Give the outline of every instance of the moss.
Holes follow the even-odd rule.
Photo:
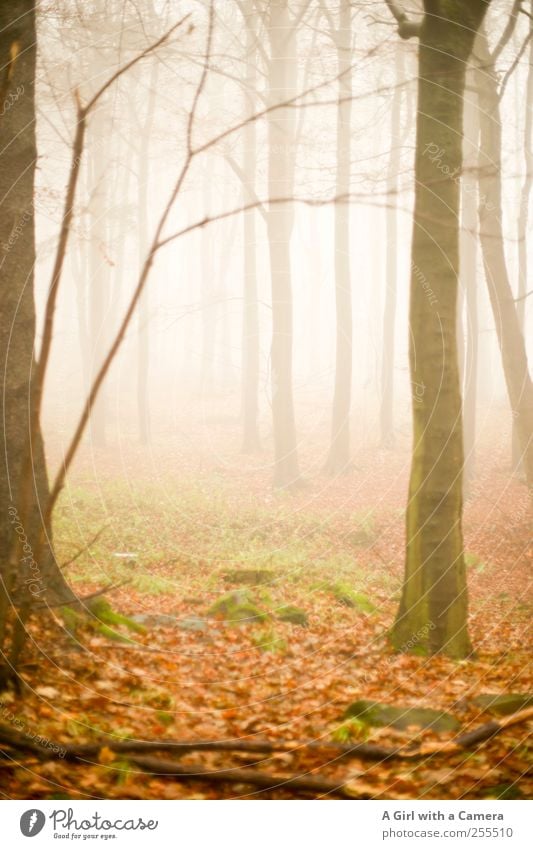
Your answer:
[[[83,616],[77,611],[70,607],[66,606],[61,609],[61,614],[65,628],[70,635],[76,636],[79,628],[83,621]]]
[[[428,708],[394,706],[383,704],[368,700],[359,700],[349,706],[344,715],[344,719],[354,718],[371,726],[382,727],[391,727],[402,730],[412,727],[428,728],[434,731],[457,731],[460,727],[460,723],[450,714]]]
[[[286,640],[279,636],[273,628],[267,628],[267,629],[256,632],[252,635],[252,641],[257,648],[264,652],[269,652],[279,654],[284,654],[287,649],[287,644]]]
[[[259,621],[265,620],[269,616],[257,606],[247,592],[243,591],[234,591],[226,594],[213,603],[208,610],[208,615],[228,621],[241,623]]]
[[[141,624],[113,610],[109,602],[103,598],[99,597],[89,602],[88,609],[91,614],[103,624],[116,627],[123,626],[132,631],[139,633],[146,633],[146,628]]]
[[[473,703],[480,708],[485,711],[499,715],[508,715],[533,706],[533,694],[529,694],[509,693],[510,694],[481,694],[473,699]]]
[[[288,622],[292,624],[307,627],[309,623],[308,617],[305,611],[293,605],[285,605],[285,606],[278,608],[276,615],[279,620],[284,622]]]
[[[364,593],[354,591],[349,585],[338,581],[337,583],[327,586],[328,591],[332,593],[336,600],[347,607],[354,608],[363,613],[371,614],[377,611],[376,607]]]
[[[272,582],[275,576],[274,571],[263,569],[238,569],[227,572],[223,575],[224,580],[230,584],[255,586]]]
[[[109,639],[130,644],[135,644],[135,641],[124,635],[115,630],[111,627],[106,624],[101,623],[97,623],[93,625],[94,630]]]

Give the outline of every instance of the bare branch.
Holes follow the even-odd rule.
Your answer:
[[[225,157],[226,161],[245,187],[246,191],[250,198],[252,200],[257,204],[257,208],[266,222],[266,210],[257,197],[256,193],[249,185],[243,170],[233,157],[229,155]]]
[[[498,96],[500,100],[503,98],[507,84],[519,63],[525,51],[533,36],[533,28],[532,26],[512,64],[506,73],[501,84]]]
[[[208,29],[206,44],[205,56],[199,83],[195,91],[187,125],[187,146],[188,156],[191,157],[193,152],[192,143],[192,135],[196,112],[198,103],[205,85],[209,70],[213,34],[214,14],[214,0],[211,0],[209,8]]]
[[[408,40],[410,38],[419,36],[421,26],[420,22],[412,22],[394,0],[385,0],[386,5],[398,24],[398,33],[402,39]]]
[[[117,70],[98,91],[85,106],[81,105],[78,89],[75,93],[77,112],[77,122],[61,225],[45,309],[42,343],[32,383],[33,394],[29,425],[28,442],[22,466],[18,508],[22,523],[27,523],[30,501],[32,477],[31,473],[32,459],[32,448],[36,437],[40,419],[45,378],[52,344],[56,303],[65,259],[74,210],[74,205],[83,151],[87,117],[100,98],[110,85],[136,64],[163,44],[178,27],[182,26],[189,14],[171,28],[159,39]],[[9,557],[10,563],[15,561],[19,542],[16,539]],[[43,528],[35,549],[35,557],[39,553],[43,540]],[[50,514],[46,512],[43,523],[45,527]]]
[[[163,45],[177,29],[181,27],[192,13],[188,13],[174,25],[159,39],[119,68],[102,86],[91,99],[84,109],[86,115],[89,112],[104,93],[116,80],[140,61],[144,58],[152,53],[159,47]]]
[[[76,561],[79,557],[83,554],[99,539],[102,534],[109,526],[108,524],[104,524],[99,530],[89,541],[86,545],[81,548],[68,560],[61,564],[62,569],[66,568]]]
[[[518,18],[518,15],[521,10],[522,0],[514,0],[513,6],[506,26],[499,40],[492,53],[493,62],[495,63],[511,38],[515,29]]]

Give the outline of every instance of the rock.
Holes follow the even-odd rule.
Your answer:
[[[136,614],[130,618],[139,624],[149,628],[166,627],[177,623],[176,618],[169,615],[161,614]]]
[[[198,617],[191,616],[176,620],[177,627],[184,630],[199,632],[207,630],[208,624],[206,620]]]
[[[301,609],[292,605],[287,605],[277,609],[277,617],[280,621],[287,622],[296,625],[307,627],[309,623],[307,614]]]
[[[160,614],[137,614],[131,617],[134,621],[149,628],[166,627],[176,627],[183,630],[196,631],[198,632],[207,630],[209,626],[208,622],[200,617],[192,616],[179,618],[175,616]]]
[[[269,570],[238,569],[228,572],[223,575],[224,580],[231,584],[255,586],[257,585],[271,583],[275,576],[274,572]]]
[[[525,694],[512,693],[508,694],[481,694],[472,700],[475,705],[485,711],[499,715],[508,715],[533,706],[533,694]]]
[[[368,700],[358,700],[349,706],[344,715],[345,719],[354,717],[359,719],[370,726],[383,727],[389,726],[397,729],[404,730],[412,726],[444,732],[458,730],[461,726],[457,719],[450,714],[428,708],[424,708],[387,705]]]
[[[212,604],[208,611],[208,615],[229,621],[243,623],[260,621],[267,618],[267,614],[260,610],[251,599],[248,593],[244,591],[235,591],[225,595]]]

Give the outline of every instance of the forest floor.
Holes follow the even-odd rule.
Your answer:
[[[400,707],[426,707],[451,714],[466,731],[494,718],[473,699],[483,694],[531,693],[530,621],[531,544],[526,488],[508,475],[499,436],[487,437],[464,511],[470,604],[470,632],[476,655],[466,661],[392,653],[386,638],[398,605],[403,568],[404,512],[408,466],[408,440],[393,451],[355,452],[352,472],[333,481],[321,475],[313,444],[308,445],[306,487],[292,495],[271,492],[268,454],[246,459],[238,454],[236,423],[210,427],[210,459],[182,440],[178,448],[164,438],[148,454],[130,444],[83,453],[56,512],[54,529],[59,562],[66,563],[104,527],[99,537],[66,567],[66,574],[79,596],[90,594],[109,583],[122,584],[108,596],[114,610],[131,618],[145,630],[134,631],[119,622],[102,627],[55,610],[53,618],[34,618],[22,673],[26,684],[20,697],[11,691],[0,695],[0,724],[32,738],[38,733],[47,747],[99,741],[99,755],[74,764],[60,758],[39,761],[30,754],[0,762],[0,791],[4,797],[42,799],[117,798],[291,798],[301,795],[273,779],[272,788],[260,789],[241,782],[213,783],[151,775],[111,749],[116,740],[245,741],[287,744],[286,751],[270,754],[195,750],[180,757],[179,766],[195,771],[198,764],[214,773],[235,766],[277,776],[317,776],[350,788],[354,796],[377,799],[521,798],[533,796],[532,749],[527,723],[506,729],[477,748],[413,761],[340,758],[326,748],[302,747],[307,741],[366,742],[385,746],[448,741],[458,732],[375,726],[342,717],[350,704],[361,698]],[[278,619],[289,606],[297,608],[304,625]],[[231,605],[246,604],[250,613],[235,623]],[[234,437],[234,450],[218,448],[228,444],[228,433]]]

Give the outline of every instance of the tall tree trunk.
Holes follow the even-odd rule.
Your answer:
[[[398,227],[397,196],[400,161],[401,103],[402,99],[400,84],[403,76],[402,48],[398,45],[396,51],[395,63],[396,75],[396,86],[394,91],[391,112],[391,149],[387,177],[386,246],[386,257],[385,304],[383,320],[383,343],[381,373],[380,424],[381,445],[390,446],[394,439],[394,366],[396,307],[397,301]]]
[[[3,645],[8,612],[12,603],[27,605],[29,600],[53,602],[60,598],[72,598],[54,558],[51,528],[48,523],[44,529],[44,542],[37,563],[33,556],[41,533],[43,505],[48,502],[49,492],[41,428],[31,446],[31,467],[32,483],[30,504],[20,508],[21,476],[28,450],[35,336],[34,273],[35,260],[34,199],[34,179],[37,160],[34,91],[36,50],[35,8],[33,0],[15,0],[0,5],[0,58],[3,113],[0,119],[0,284],[1,298],[0,321],[0,361],[2,372],[2,390],[0,398],[0,415],[2,439],[0,477],[0,502],[2,513],[0,524],[0,649]]]
[[[258,426],[259,367],[260,352],[256,247],[256,211],[252,209],[244,213],[243,218],[244,261],[243,274],[243,347],[242,366],[243,372],[242,387],[243,433],[242,448],[244,452],[256,452],[260,445]],[[256,72],[256,35],[253,12],[253,2],[249,0],[245,7],[246,11],[246,57],[245,108],[252,114],[255,102]],[[252,203],[255,193],[255,178],[257,143],[256,138],[256,121],[251,121],[245,126],[243,141],[243,203]]]
[[[202,310],[201,314],[202,326],[201,382],[203,395],[207,397],[212,395],[214,391],[214,367],[216,320],[216,277],[215,246],[209,228],[203,228],[201,232],[201,290]],[[206,167],[207,171],[204,188],[204,196],[206,215],[210,212],[214,174],[214,167],[213,158],[208,156]]]
[[[89,205],[90,219],[89,272],[89,318],[91,353],[91,382],[101,366],[102,353],[107,348],[108,330],[109,287],[110,273],[107,252],[107,224],[106,219],[107,177],[106,172],[107,162],[99,145],[99,140],[105,137],[106,129],[106,120],[104,114],[104,106],[100,106],[95,112],[91,122],[91,130],[90,141],[92,145],[88,152],[90,157],[90,201]],[[107,441],[108,397],[107,387],[103,387],[91,412],[90,428],[92,444],[103,448]]]
[[[477,164],[479,141],[479,124],[475,101],[465,101],[464,122],[464,153],[465,175],[462,181],[461,192],[461,234],[460,249],[461,287],[464,293],[466,308],[466,346],[463,381],[464,395],[464,446],[465,464],[464,468],[465,486],[471,480],[475,472],[475,450],[479,328],[477,294],[478,287],[477,270],[478,241],[477,230]]]
[[[506,261],[502,225],[502,198],[501,175],[502,134],[498,82],[485,33],[481,32],[476,45],[476,55],[480,63],[476,75],[480,122],[480,150],[479,213],[480,239],[487,283],[502,358],[503,368],[517,436],[520,446],[519,459],[523,465],[529,489],[533,488],[533,387],[529,371],[525,342],[513,296]]]
[[[294,211],[290,203],[269,204],[267,216],[272,292],[272,335],[271,358],[272,404],[274,447],[274,486],[288,488],[297,484],[300,477],[297,449],[293,394],[293,316],[290,241],[294,220]],[[287,0],[270,0],[268,31],[271,52],[268,71],[269,104],[273,105],[290,97],[295,88],[296,65],[295,60],[295,35],[290,19]],[[293,110],[286,108],[271,111],[268,115],[268,189],[270,198],[289,197],[293,195],[295,150]]]
[[[148,232],[148,186],[150,174],[150,165],[149,148],[154,119],[159,63],[154,59],[150,79],[146,118],[141,128],[140,137],[138,180],[138,227],[139,269],[141,269],[146,257],[149,239]],[[145,287],[138,306],[138,352],[137,375],[137,396],[139,435],[140,442],[147,445],[150,441],[151,431],[150,410],[148,393],[149,375],[149,287]]]
[[[410,368],[412,385],[414,441],[407,513],[407,540],[405,576],[399,611],[391,633],[394,646],[404,651],[414,644],[417,649],[463,657],[471,651],[467,627],[467,595],[462,528],[462,482],[463,452],[461,398],[456,339],[459,256],[459,189],[457,176],[462,166],[463,101],[466,65],[487,4],[479,0],[465,4],[456,0],[424,1],[425,13],[420,32],[414,216],[410,305]]]
[[[350,459],[350,416],[352,381],[352,334],[353,330],[350,264],[350,203],[346,200],[335,204],[334,238],[335,250],[336,345],[336,362],[330,448],[325,468],[329,474],[339,474],[347,469]],[[337,122],[337,158],[336,195],[348,195],[350,188],[351,142],[351,95],[352,89],[350,68],[351,60],[351,3],[347,0],[342,0],[339,15],[339,28],[335,35],[337,47],[338,93]]]
[[[528,275],[528,246],[527,239],[530,198],[533,185],[533,37],[530,42],[525,103],[525,113],[524,136],[523,141],[525,174],[520,197],[520,209],[518,225],[518,270],[517,311],[519,325],[523,335],[525,331],[526,301]],[[513,421],[513,468],[521,466],[521,442],[516,423]],[[533,0],[530,1],[530,32],[533,27]]]

